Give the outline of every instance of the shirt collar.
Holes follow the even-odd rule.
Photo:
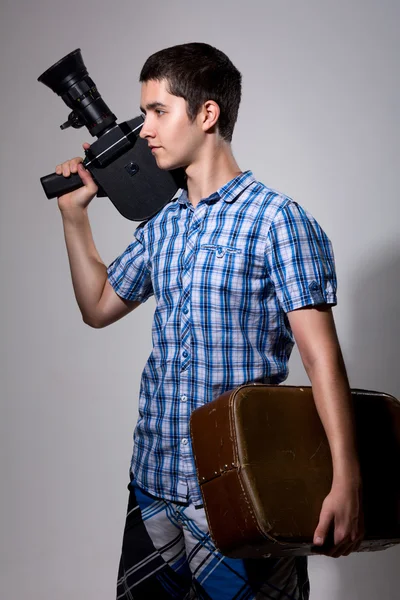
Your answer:
[[[256,182],[252,172],[249,170],[240,174],[219,188],[216,192],[212,193],[209,197],[204,199],[209,203],[218,201],[220,199],[228,203],[233,202],[251,183]],[[179,203],[186,205],[190,204],[187,194],[187,190],[183,189],[181,193],[177,199]]]

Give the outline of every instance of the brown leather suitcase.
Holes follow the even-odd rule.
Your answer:
[[[215,544],[222,554],[235,558],[313,554],[319,551],[313,544],[313,537],[323,500],[329,492],[332,479],[332,464],[328,442],[313,400],[311,387],[279,386],[260,384],[248,384],[226,393],[194,411],[191,417],[191,433],[198,477],[211,534]],[[382,550],[400,542],[400,402],[390,395],[363,390],[352,390],[356,419],[358,445],[363,481],[363,498],[366,534],[359,551]]]

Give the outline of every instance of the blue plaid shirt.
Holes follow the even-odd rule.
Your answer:
[[[154,294],[156,306],[152,331],[153,349],[144,369],[140,388],[139,417],[135,431],[131,470],[139,486],[153,495],[174,501],[190,501],[197,505],[202,503],[197,481],[189,430],[189,417],[194,409],[243,383],[257,381],[282,382],[288,375],[288,360],[294,343],[286,313],[305,305],[336,304],[336,278],[331,243],[314,218],[293,201],[259,183],[248,170],[229,182],[193,208],[185,190],[151,219],[136,228],[133,242],[108,268],[109,281],[118,295],[127,300],[143,302]]]

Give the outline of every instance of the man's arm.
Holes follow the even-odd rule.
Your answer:
[[[77,157],[56,167],[56,173],[67,177],[72,173],[78,172],[85,186],[73,192],[59,197],[58,202],[63,221],[64,233],[75,296],[85,323],[96,328],[104,327],[118,320],[136,308],[141,303],[126,301],[118,296],[108,281],[107,274],[107,269],[100,257],[94,243],[87,212],[87,207],[97,192],[97,187],[89,172],[85,170],[81,164],[83,158]],[[84,148],[89,147],[88,143],[84,144]]]
[[[361,479],[356,447],[354,421],[350,390],[343,359],[337,336],[331,308],[326,305],[315,307],[307,307],[289,312],[288,317],[305,369],[311,381],[315,403],[329,442],[333,464],[333,478],[331,491],[324,501],[320,515],[320,519],[314,535],[314,543],[319,546],[325,541],[331,524],[334,523],[334,549],[326,554],[336,557],[347,554],[358,549],[363,535],[363,523],[361,501]]]

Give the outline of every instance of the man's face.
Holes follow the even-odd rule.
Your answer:
[[[189,120],[186,109],[187,103],[183,98],[172,95],[167,90],[167,84],[165,80],[159,81],[151,80],[142,84],[141,99],[141,109],[145,116],[145,120],[139,136],[147,140],[158,166],[163,169],[174,169],[180,167],[187,167],[195,161],[200,147],[204,137],[204,133],[197,119],[193,123]]]

